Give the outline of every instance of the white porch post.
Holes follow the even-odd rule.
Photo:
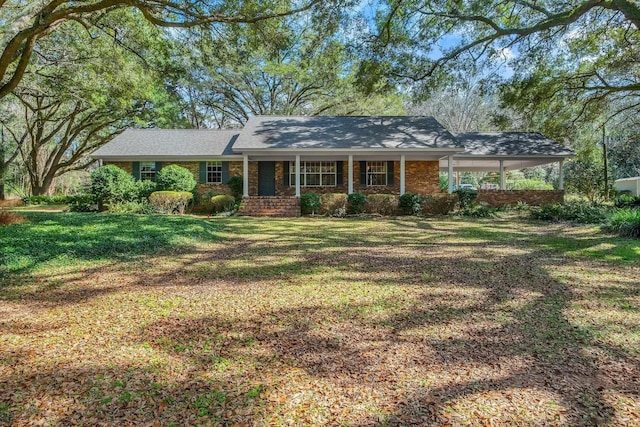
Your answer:
[[[405,156],[403,153],[400,158],[400,195],[401,195],[405,194]]]
[[[353,155],[349,155],[348,158],[348,194],[352,194],[353,192]]]
[[[300,197],[301,193],[300,171],[300,155],[296,155],[295,160],[295,182],[296,180],[295,191],[296,197]]]
[[[243,160],[243,196],[248,198],[249,194],[249,164],[248,155],[244,155]]]
[[[505,181],[504,160],[500,160],[500,190],[505,190]]]
[[[449,194],[453,193],[454,181],[454,173],[453,156],[449,154],[448,159],[448,192]]]
[[[564,190],[564,179],[563,166],[564,162],[565,161],[561,160],[559,162],[559,179],[558,186],[559,190]]]

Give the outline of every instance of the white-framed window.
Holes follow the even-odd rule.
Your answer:
[[[146,180],[155,181],[156,175],[156,162],[140,162],[140,180]]]
[[[212,184],[222,184],[222,161],[208,161],[206,165],[207,171],[207,183]]]
[[[367,186],[387,186],[387,161],[366,161],[366,180]]]
[[[337,162],[302,161],[300,164],[300,169],[301,187],[308,187],[331,186],[336,186],[337,180]],[[289,182],[291,186],[295,186],[296,182],[295,167],[295,162],[290,162],[289,166],[290,178]]]

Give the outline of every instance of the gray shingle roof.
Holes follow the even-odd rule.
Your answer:
[[[266,116],[257,116],[249,119],[233,147],[234,151],[274,149],[376,149],[460,149],[464,148],[445,128],[432,117],[413,117],[379,116],[359,117],[349,116],[335,117],[313,116],[286,116],[282,117]]]
[[[465,146],[466,150],[461,155],[496,156],[571,156],[576,155],[574,151],[539,133],[533,132],[473,132],[471,133],[461,133],[455,135],[456,139]]]
[[[234,154],[231,148],[239,133],[239,130],[192,130],[128,129],[100,148],[92,154],[92,158],[125,157],[143,157],[147,156],[158,157],[211,157]]]

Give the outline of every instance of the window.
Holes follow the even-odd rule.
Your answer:
[[[140,162],[140,180],[146,180],[155,181],[156,175],[156,162]]]
[[[387,162],[383,161],[370,161],[366,163],[366,180],[367,186],[387,186]]]
[[[300,162],[300,168],[301,186],[306,187],[329,186],[336,186],[337,174],[337,169],[336,162]],[[290,186],[295,186],[295,162],[290,162],[289,170],[290,174]]]
[[[222,161],[213,161],[211,162],[207,162],[206,168],[207,170],[207,183],[220,184],[222,183]]]

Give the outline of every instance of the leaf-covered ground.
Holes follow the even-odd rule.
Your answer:
[[[483,220],[439,219],[211,219],[81,214],[29,213],[27,223],[0,228],[0,425],[453,425],[640,425],[640,242],[601,235],[593,228],[532,223],[514,218]]]

